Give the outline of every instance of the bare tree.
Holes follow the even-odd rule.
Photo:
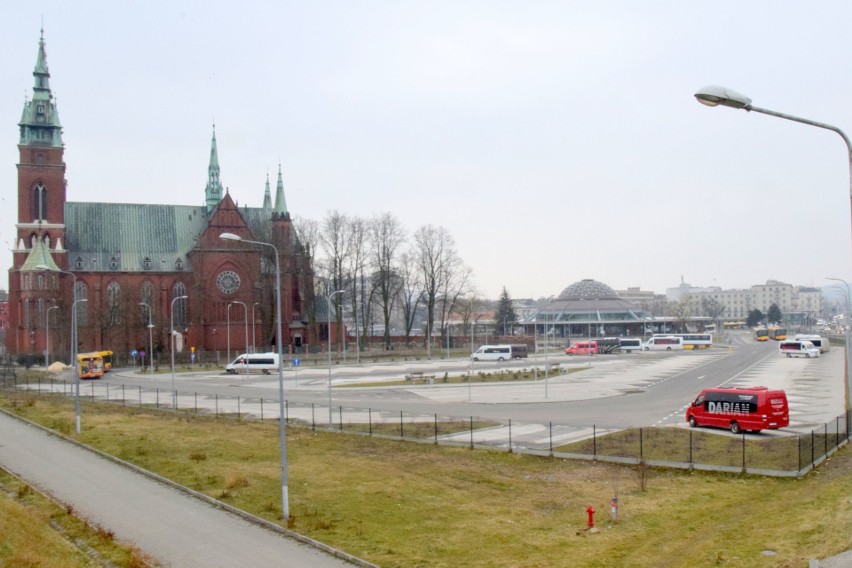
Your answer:
[[[400,246],[405,242],[405,231],[396,217],[390,213],[384,213],[374,217],[371,221],[369,227],[369,235],[371,262],[374,271],[372,280],[375,291],[375,297],[379,307],[384,327],[384,347],[387,351],[391,345],[391,318],[395,302],[398,297],[402,282],[396,273],[396,263],[398,259]]]
[[[682,332],[686,332],[686,322],[691,314],[691,307],[688,298],[682,298],[679,301],[670,303],[668,308],[670,313],[674,316],[679,323],[679,330]]]
[[[322,223],[319,238],[325,257],[324,268],[326,272],[328,286],[324,293],[326,297],[334,291],[345,289],[345,266],[351,253],[351,239],[350,220],[348,216],[335,210],[328,212]],[[342,326],[342,310],[339,309],[343,302],[339,297],[335,297],[338,327]],[[327,309],[331,309],[330,304]],[[330,328],[327,332],[331,332]]]
[[[295,230],[298,240],[305,250],[305,254],[310,257],[315,257],[320,238],[319,233],[320,229],[317,220],[311,219],[292,217],[292,225]]]
[[[401,254],[398,272],[400,301],[403,314],[405,337],[410,338],[417,311],[423,299],[422,275],[416,261],[416,254],[412,249]]]
[[[454,241],[445,228],[426,225],[417,230],[414,243],[417,264],[419,268],[423,282],[423,293],[425,305],[427,311],[426,342],[430,341],[435,318],[435,311],[437,300],[441,294],[456,288],[455,283],[450,284],[451,280],[457,277],[458,261],[454,247]],[[442,325],[443,321],[443,309],[442,311]]]
[[[350,291],[351,309],[356,334],[358,333],[359,307],[365,305],[364,297],[362,288],[364,272],[368,254],[367,248],[368,226],[364,219],[359,217],[349,218],[348,232],[349,253],[345,259],[345,282],[348,286]]]

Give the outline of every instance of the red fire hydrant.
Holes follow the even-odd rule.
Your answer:
[[[594,517],[595,509],[590,505],[589,505],[586,510],[588,517],[588,527],[593,529],[594,525]]]

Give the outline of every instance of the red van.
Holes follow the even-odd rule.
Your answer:
[[[706,426],[729,428],[735,435],[745,431],[759,431],[765,429],[775,429],[789,426],[789,411],[786,393],[782,390],[772,390],[763,386],[747,388],[710,388],[702,391],[686,411],[686,420],[691,427]]]
[[[565,353],[570,356],[584,354],[593,354],[597,353],[598,345],[596,341],[578,341],[573,343],[570,347],[566,348]]]

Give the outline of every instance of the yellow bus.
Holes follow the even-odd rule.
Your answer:
[[[95,353],[100,356],[103,362],[103,372],[105,373],[110,371],[112,367],[113,357],[114,355],[112,351],[100,351]]]
[[[103,359],[99,353],[93,353],[83,353],[77,355],[77,367],[78,375],[81,379],[90,378],[99,378],[103,376],[104,372],[104,366]]]
[[[759,328],[755,330],[755,334],[754,336],[757,341],[767,341],[768,339],[768,330],[765,328]]]
[[[784,341],[787,337],[787,332],[786,328],[780,327],[768,327],[768,334],[769,338],[778,341]]]

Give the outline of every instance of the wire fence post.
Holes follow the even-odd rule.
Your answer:
[[[639,428],[639,436],[640,462],[644,462],[644,453],[643,442],[644,444],[643,435],[643,428]]]
[[[470,448],[473,449],[474,447],[473,426],[473,418],[474,417],[470,416]]]
[[[311,426],[312,430],[316,430],[315,413],[315,403],[311,403]]]
[[[596,439],[596,425],[593,425],[593,430],[592,428],[593,434],[593,457],[596,461],[597,454]]]
[[[552,458],[553,454],[553,443],[552,426],[552,422],[549,422],[549,454]]]
[[[340,430],[343,431],[344,427],[343,428],[343,424],[342,405],[339,405],[339,418]]]
[[[746,464],[746,435],[744,431],[742,434],[742,469],[743,473],[745,473],[747,469]]]
[[[509,453],[513,453],[512,440],[512,421],[510,418],[508,424],[509,445]]]
[[[403,411],[400,411],[400,439],[403,439],[404,437],[403,426]]]
[[[372,435],[372,412],[371,408],[368,408],[368,432],[371,437]]]
[[[264,412],[263,403],[263,399],[261,396],[260,401],[260,418],[262,422],[264,419]]]
[[[215,416],[218,420],[219,414],[218,395],[218,393],[215,393]]]

